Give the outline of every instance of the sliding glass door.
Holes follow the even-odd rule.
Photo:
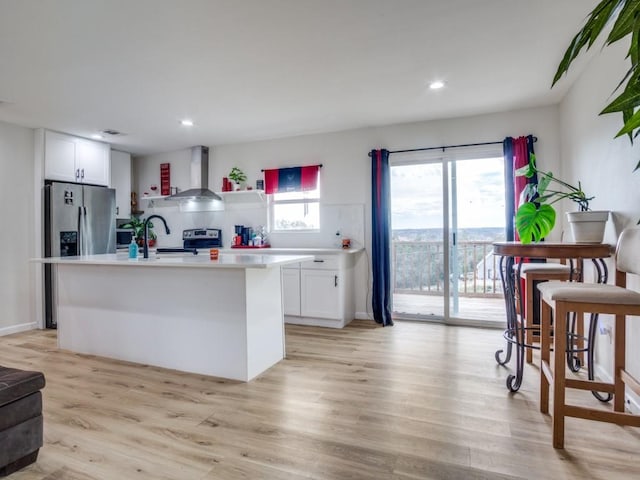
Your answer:
[[[445,209],[445,201],[443,177],[444,172],[442,161],[436,161],[413,164],[395,165],[391,167],[392,241],[392,252],[393,300],[394,314],[402,314],[406,316],[439,319],[445,318],[445,308],[448,291],[445,260],[448,254],[444,240],[445,231],[444,218],[442,213]]]
[[[493,241],[504,239],[504,185],[503,160],[498,151],[441,152],[437,155],[414,154],[410,157],[391,158],[393,308],[395,317],[469,324],[504,324],[504,303],[491,245]]]

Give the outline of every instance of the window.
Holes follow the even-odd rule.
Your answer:
[[[320,185],[318,180],[317,186],[314,190],[274,193],[271,200],[271,231],[316,231],[320,229]]]

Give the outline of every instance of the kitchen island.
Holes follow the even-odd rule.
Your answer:
[[[58,325],[58,346],[62,349],[184,371],[244,381],[250,380],[284,358],[284,337],[281,266],[311,259],[309,255],[268,255],[222,253],[216,261],[204,255],[153,255],[148,259],[128,259],[125,253],[74,257],[43,258],[36,261],[53,264],[55,280],[54,300]]]

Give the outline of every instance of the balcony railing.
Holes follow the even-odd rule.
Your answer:
[[[444,287],[444,242],[426,241],[393,241],[392,260],[393,293],[407,293],[427,295],[443,295]],[[451,255],[456,257],[450,263],[451,274],[449,275],[452,289],[457,288],[459,296],[468,297],[488,297],[493,298],[502,296],[502,287],[499,271],[499,259],[492,254],[492,241],[464,241],[451,248]]]

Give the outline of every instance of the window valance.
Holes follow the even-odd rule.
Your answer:
[[[317,189],[318,184],[319,170],[322,165],[313,165],[309,166],[294,167],[264,170],[265,190],[266,194],[289,192],[293,192],[308,191]]]

